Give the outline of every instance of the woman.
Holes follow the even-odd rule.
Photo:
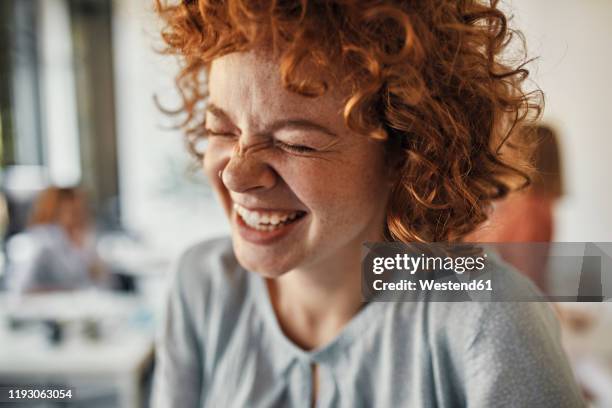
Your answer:
[[[17,292],[37,292],[80,289],[96,285],[104,286],[108,284],[108,275],[93,248],[89,233],[89,222],[85,194],[75,188],[49,187],[37,197],[26,231],[13,237],[7,246],[10,264],[9,277],[9,288]]]
[[[197,0],[157,5],[168,26],[162,32],[170,53],[180,55],[183,66],[177,82],[183,96],[186,134],[196,154],[202,136],[208,140],[202,164],[231,223],[231,238],[204,242],[185,252],[173,281],[164,329],[159,343],[154,395],[156,407],[394,406],[581,406],[580,398],[558,340],[557,325],[548,305],[523,303],[361,302],[361,246],[364,241],[458,241],[484,219],[490,200],[506,195],[514,179],[524,174],[495,153],[506,135],[539,108],[538,101],[520,90],[526,72],[497,62],[509,36],[505,16],[496,6],[470,1],[214,1]],[[510,278],[522,282],[515,272],[506,271]]]

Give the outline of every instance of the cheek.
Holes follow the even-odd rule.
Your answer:
[[[323,223],[350,220],[354,223],[356,213],[366,218],[376,215],[385,205],[387,193],[386,181],[378,166],[370,167],[364,162],[316,162],[292,166],[283,170],[285,181],[294,194],[311,210],[318,221]]]
[[[218,174],[217,168],[221,168],[219,161],[217,157],[215,157],[214,152],[208,149],[204,157],[203,164],[203,168],[204,172],[211,182],[213,182],[215,170]]]
[[[215,191],[220,197],[223,202],[228,193],[219,176],[219,172],[223,170],[229,160],[229,154],[222,148],[213,143],[209,143],[209,145],[204,156],[203,167],[204,172],[208,178],[211,185]]]

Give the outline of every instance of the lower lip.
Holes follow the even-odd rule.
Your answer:
[[[254,244],[263,245],[268,245],[276,242],[288,235],[292,230],[306,218],[307,214],[303,216],[298,220],[269,231],[263,231],[255,229],[247,225],[242,218],[234,210],[233,215],[239,234],[244,240]]]

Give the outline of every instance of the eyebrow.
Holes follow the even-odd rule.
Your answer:
[[[269,125],[263,133],[272,133],[285,128],[306,130],[317,131],[326,134],[330,136],[337,137],[337,134],[324,126],[311,120],[299,118],[293,119],[285,119],[276,121]],[[220,118],[232,122],[229,116],[225,111],[214,104],[210,103],[206,106],[206,111]]]

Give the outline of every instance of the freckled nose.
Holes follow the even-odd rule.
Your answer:
[[[221,174],[224,185],[229,189],[238,193],[242,193],[254,190],[264,190],[273,188],[277,180],[277,176],[274,170],[266,163],[248,154],[246,155],[233,155],[225,167]]]

